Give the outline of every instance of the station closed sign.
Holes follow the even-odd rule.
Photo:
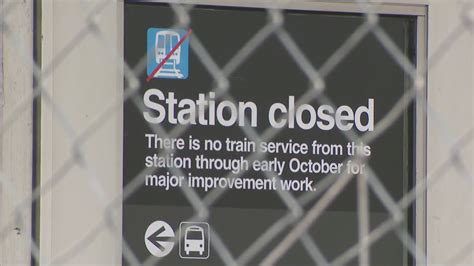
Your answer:
[[[168,4],[143,1],[126,1],[124,13],[124,54],[126,63],[137,71],[140,86],[137,91],[124,102],[123,177],[124,196],[123,215],[124,264],[132,263],[124,252],[130,252],[141,263],[150,262],[165,265],[222,265],[226,262],[220,246],[234,259],[252,265],[259,264],[320,199],[329,183],[345,176],[354,176],[306,232],[328,262],[358,243],[357,175],[376,175],[384,188],[394,200],[399,200],[412,185],[413,165],[414,112],[409,109],[372,141],[365,143],[358,138],[376,132],[378,124],[396,104],[410,86],[410,78],[373,34],[369,33],[330,69],[327,64],[334,54],[367,20],[362,14],[320,12],[307,7],[303,10],[296,7],[284,11],[281,25],[271,24],[272,16],[264,9],[252,7],[203,5],[186,6],[181,10]],[[401,52],[409,58],[415,58],[415,43],[416,19],[412,17],[380,15],[379,24]],[[395,234],[389,233],[371,247],[370,260],[375,265],[408,265],[407,252]],[[276,263],[283,265],[306,265],[314,263],[303,241],[298,241]],[[369,196],[369,221],[371,230],[393,215],[370,189]],[[179,24],[179,11],[189,10],[189,24]],[[401,225],[409,230],[412,224],[409,216]],[[262,236],[268,236],[262,247],[257,248],[256,241],[264,241]],[[127,88],[129,79],[124,77]]]

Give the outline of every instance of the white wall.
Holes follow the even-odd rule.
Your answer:
[[[59,111],[65,114],[63,118],[56,116],[47,103],[43,101],[44,109],[42,139],[43,155],[42,183],[48,182],[48,178],[58,172],[66,161],[78,159],[72,150],[73,138],[78,135],[94,121],[98,114],[102,114],[114,99],[121,99],[123,89],[121,72],[119,70],[122,61],[113,56],[118,53],[118,34],[122,27],[118,22],[119,4],[111,3],[102,11],[97,19],[100,25],[101,34],[111,45],[105,45],[96,38],[87,27],[85,16],[90,8],[97,6],[97,1],[44,1],[44,66],[48,65],[56,58],[60,57],[63,49],[72,43],[72,50],[55,68],[52,78],[47,81],[48,90]],[[104,203],[109,202],[115,197],[119,197],[121,189],[121,144],[122,140],[121,113],[120,108],[108,117],[80,148],[79,152],[84,160],[82,167],[75,166],[63,175],[63,181],[56,184],[42,202],[41,225],[41,245],[45,263],[72,250],[82,250],[72,256],[66,256],[67,260],[59,262],[76,263],[118,264],[121,260],[121,224],[120,211],[113,219],[117,224],[118,231],[113,234],[105,229],[93,234],[94,240],[76,247],[77,240],[82,238],[103,220]],[[90,182],[92,176],[98,177],[99,183]],[[77,34],[82,31],[86,33],[77,38]],[[87,171],[93,168],[96,172]]]
[[[428,115],[428,173],[434,173],[442,162],[447,160],[453,145],[474,126],[474,113],[473,109],[474,97],[474,40],[471,23],[471,31],[464,32],[462,36],[456,40],[450,39],[451,47],[438,63],[431,68],[429,73],[428,96],[429,106],[437,112]],[[427,224],[428,255],[431,263],[446,263],[454,255],[474,239],[473,200],[473,155],[474,145],[472,141],[467,145],[463,145],[460,159],[467,168],[467,172],[463,173],[455,170],[460,168],[453,161],[448,165],[453,166],[428,193]],[[429,11],[429,51],[432,55],[454,28],[461,23],[463,17],[459,14],[466,14],[460,1],[432,1]],[[470,256],[459,262],[468,265],[474,264],[472,252]]]
[[[32,68],[33,48],[32,13],[33,9],[32,0],[25,1],[1,0],[0,5],[12,7],[4,18],[9,31],[8,35],[5,31],[0,39],[0,72],[0,119],[0,180],[0,227],[0,265],[25,264],[30,264],[30,257],[24,254],[30,254],[31,218],[31,204],[23,205],[19,214],[15,208],[22,203],[24,199],[30,196],[32,185],[32,106],[28,104],[17,110],[17,105],[32,95]],[[14,219],[18,213],[18,219]]]

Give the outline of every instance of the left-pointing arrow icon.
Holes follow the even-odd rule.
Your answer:
[[[165,242],[165,243],[169,242],[169,237],[164,237],[159,235],[165,231],[165,227],[163,226],[162,225],[157,231],[150,235],[147,239],[158,248],[162,251],[166,250],[165,249],[165,247],[159,242]]]
[[[170,253],[174,245],[172,238],[174,238],[174,232],[170,225],[165,222],[161,221],[155,221],[149,225],[145,233],[144,241],[147,248],[149,252],[153,255],[157,257],[164,257]]]

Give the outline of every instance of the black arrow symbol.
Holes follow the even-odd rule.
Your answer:
[[[165,231],[165,230],[164,226],[161,226],[161,227],[147,238],[148,242],[149,241],[153,244],[159,249],[163,252],[165,249],[165,247],[158,242],[169,242],[170,237],[166,237],[158,236]]]

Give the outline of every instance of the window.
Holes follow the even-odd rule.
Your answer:
[[[125,3],[124,24],[125,61],[132,66],[138,65],[146,53],[148,29],[183,31],[180,38],[192,27],[190,38],[198,38],[204,50],[190,49],[186,57],[190,75],[184,79],[159,74],[176,66],[165,66],[154,74],[141,72],[139,98],[145,104],[140,108],[136,100],[129,99],[124,104],[124,190],[138,179],[146,180],[123,201],[123,238],[142,263],[151,256],[143,244],[143,231],[156,220],[165,221],[176,231],[180,222],[196,219],[194,206],[183,184],[194,189],[199,198],[205,199],[221,189],[226,191],[209,205],[209,225],[234,255],[245,254],[262,235],[270,234],[265,246],[244,263],[257,264],[275,249],[301,220],[324,200],[327,185],[348,179],[347,183],[305,233],[318,248],[309,249],[305,239],[288,249],[278,262],[282,264],[310,264],[319,255],[329,262],[344,260],[344,253],[359,242],[358,174],[362,174],[368,181],[369,232],[382,228],[397,215],[402,215],[401,227],[414,237],[423,235],[424,223],[416,223],[424,216],[423,199],[417,210],[408,206],[403,214],[393,212],[390,207],[395,204],[420,180],[416,173],[423,175],[424,149],[424,119],[418,102],[407,108],[379,134],[374,128],[386,117],[413,86],[414,74],[405,64],[422,67],[424,60],[424,13],[418,8],[392,11],[388,8],[382,10],[378,22],[382,34],[391,40],[381,39],[354,5],[341,5],[295,4],[283,12],[284,25],[281,32],[277,23],[271,24],[272,15],[255,6],[204,4],[192,7],[189,26],[176,26],[175,14],[169,5],[150,1],[129,1]],[[396,233],[388,233],[371,247],[370,263],[388,265],[413,265],[410,254]],[[152,145],[156,132],[181,132],[170,137],[198,143],[181,149],[157,149]],[[216,73],[209,70],[210,62],[202,59],[208,56],[223,72],[229,84],[228,91],[216,84]],[[242,62],[230,70],[225,67],[247,44],[249,48]],[[167,254],[164,263],[176,264],[182,262],[177,249]],[[213,253],[202,265],[221,265],[224,261]],[[404,55],[406,62],[396,61],[389,46]],[[269,233],[277,222],[285,224],[277,234]],[[271,152],[270,145],[282,148],[277,152]],[[300,208],[303,216],[291,217]],[[345,263],[356,263],[358,257],[354,257]],[[317,250],[321,254],[308,254],[308,250]],[[358,152],[363,153],[359,161],[354,157]],[[235,179],[243,180],[241,185],[235,185]],[[262,157],[253,158],[259,151],[263,153]],[[306,154],[301,148],[305,145],[309,146]],[[156,120],[143,118],[145,113]],[[198,105],[206,106],[201,113]],[[218,96],[219,89],[226,91]]]

